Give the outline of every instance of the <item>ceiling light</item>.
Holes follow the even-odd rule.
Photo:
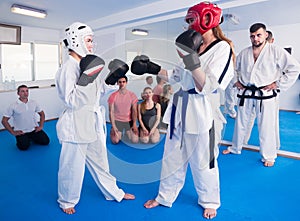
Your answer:
[[[148,31],[147,30],[139,29],[133,29],[132,32],[132,34],[136,35],[147,36],[148,35]]]
[[[41,18],[45,18],[47,16],[47,12],[45,10],[39,9],[34,8],[26,6],[15,4],[14,3],[11,7],[11,12],[20,14],[30,16]]]

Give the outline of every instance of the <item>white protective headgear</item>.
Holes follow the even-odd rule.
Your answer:
[[[65,29],[65,35],[67,37],[63,40],[67,48],[72,50],[76,52],[78,54],[83,57],[87,55],[87,54],[91,54],[88,50],[85,44],[84,39],[85,36],[91,35],[93,36],[94,34],[91,28],[85,24],[79,22],[75,22]]]

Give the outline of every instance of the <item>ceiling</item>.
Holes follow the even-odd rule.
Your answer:
[[[80,21],[88,24],[92,26],[94,30],[99,30],[120,25],[124,25],[141,28],[149,30],[150,37],[162,37],[176,35],[182,31],[185,25],[183,18],[188,7],[200,2],[193,0],[142,0],[111,0],[107,1],[97,0],[87,0],[81,3],[73,0],[24,0],[20,1],[6,0],[1,0],[0,7],[0,23],[33,27],[39,27],[57,30],[63,30],[66,26],[75,21]],[[239,20],[239,24],[235,25],[229,21],[225,21],[222,25],[223,30],[230,31],[248,29],[251,24],[255,22],[262,22],[270,26],[287,24],[300,23],[300,0],[289,0],[288,4],[282,0],[214,0],[223,10],[223,14],[233,14]],[[46,10],[48,14],[46,19],[41,19],[10,13],[10,6],[15,3]],[[135,38],[129,33],[129,28],[127,35],[130,39]],[[145,19],[153,22],[142,23]],[[158,21],[164,18],[163,21]]]
[[[123,11],[127,10],[154,2],[159,1],[160,0],[122,0],[124,1],[116,0],[110,0],[106,1],[100,0],[85,0],[85,1],[67,0],[1,0],[0,7],[0,23],[29,26],[34,27],[40,27],[52,29],[62,30],[68,25],[76,21],[80,21],[85,23]],[[32,17],[21,15],[15,14],[10,12],[11,5],[14,3],[39,9],[47,10],[47,15],[46,19],[40,19]]]

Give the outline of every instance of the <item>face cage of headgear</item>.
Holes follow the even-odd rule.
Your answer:
[[[92,54],[88,50],[85,43],[84,38],[89,35],[93,36],[94,34],[91,28],[88,26],[84,24],[79,22],[75,22],[67,28],[65,29],[65,33],[66,37],[64,40],[64,42],[67,48],[72,50],[82,57],[86,56],[88,54]]]
[[[196,5],[195,5],[188,9],[187,16],[186,14],[185,20],[189,25],[189,29],[192,29],[198,32],[202,35],[209,30],[219,25],[221,21],[222,15],[222,10],[215,4],[208,2],[202,2]]]

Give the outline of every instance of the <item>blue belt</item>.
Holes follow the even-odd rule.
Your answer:
[[[175,117],[176,109],[178,102],[178,98],[181,97],[182,97],[182,129],[184,132],[185,128],[185,121],[188,102],[188,98],[189,94],[198,94],[195,88],[185,91],[180,88],[180,90],[173,95],[173,101],[171,114],[170,127],[170,138],[171,140],[174,132],[175,124]]]

